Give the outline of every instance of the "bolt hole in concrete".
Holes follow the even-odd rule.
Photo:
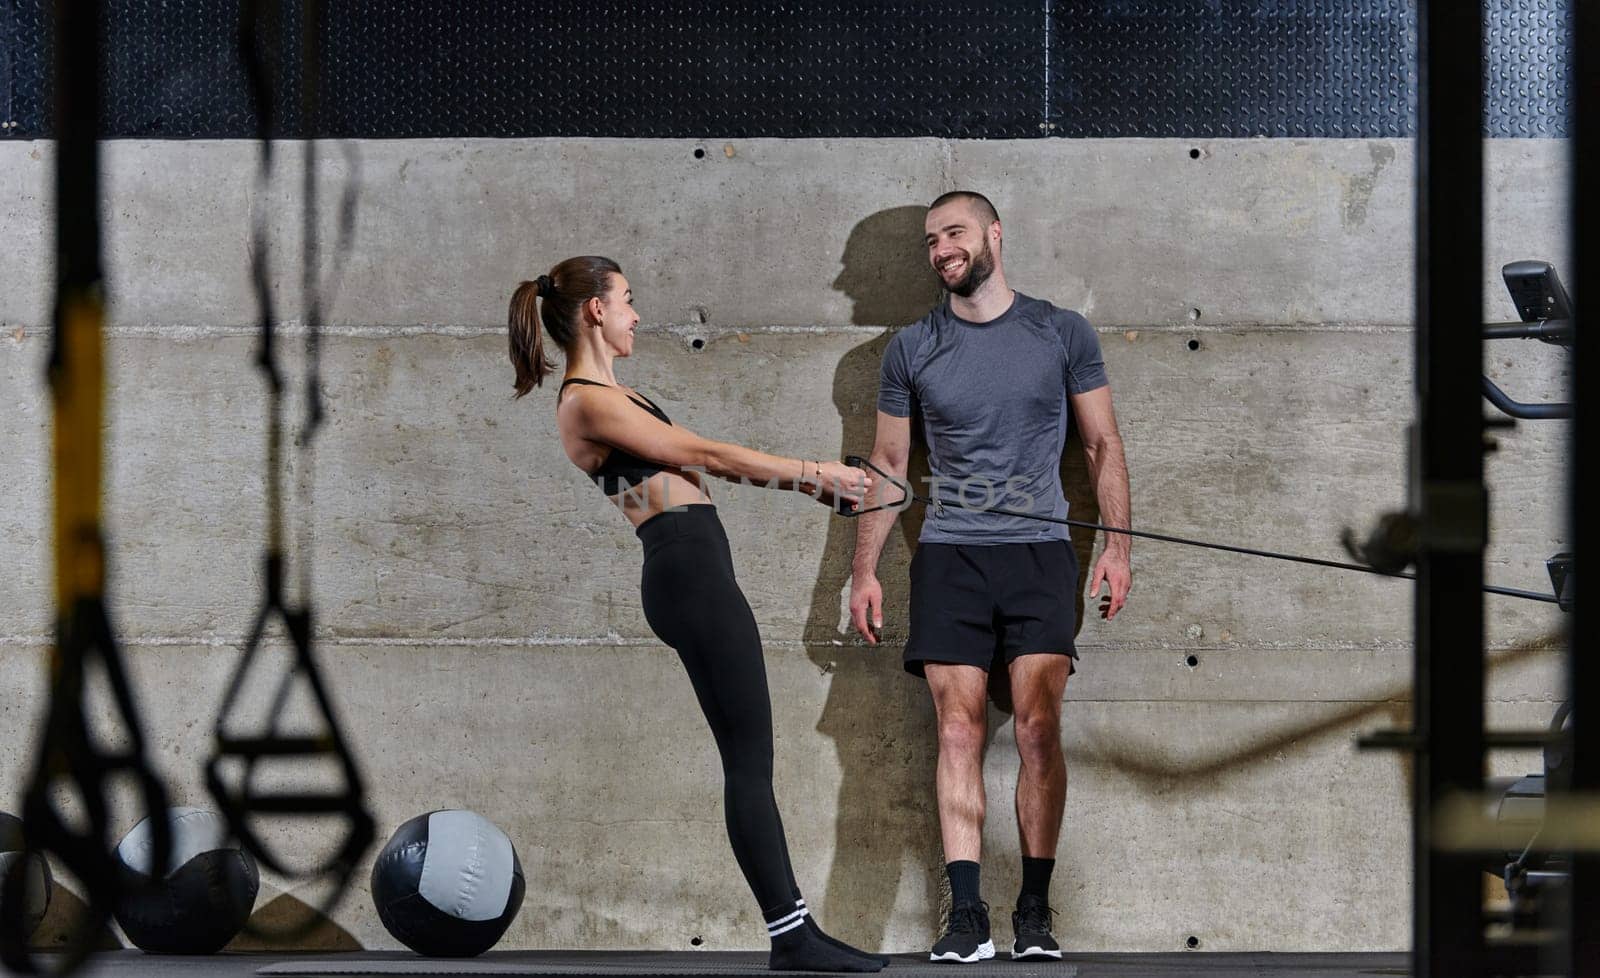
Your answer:
[[[1191,351],[1198,351],[1201,347],[1201,343],[1199,339],[1192,339],[1187,340],[1187,349]]]
[[[1189,151],[1189,157],[1193,160],[1198,160],[1202,155],[1201,149],[1197,148],[1191,148]]]
[[[705,339],[697,337],[691,340],[690,345],[694,350],[702,350],[705,346],[706,342]]]
[[[691,946],[698,947],[702,946],[705,940],[700,936],[696,936],[690,939]]]
[[[1201,943],[1199,938],[1196,936],[1190,935],[1186,940],[1185,944],[1188,949],[1198,949]]]
[[[694,159],[704,159],[706,155],[706,152],[704,148],[696,147],[693,152]]]
[[[1186,657],[1185,661],[1186,665],[1192,669],[1198,666],[1199,660],[1196,655],[1191,654]]]

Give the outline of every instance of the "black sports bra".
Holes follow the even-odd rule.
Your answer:
[[[652,476],[664,470],[664,466],[641,459],[614,445],[599,468],[590,474],[590,478],[610,497],[643,482]],[[643,396],[645,404],[629,395],[628,399],[637,406],[647,411],[665,423],[672,423],[664,411],[647,397]],[[562,391],[569,383],[603,387],[612,386],[598,382],[581,378],[570,378],[562,382]]]

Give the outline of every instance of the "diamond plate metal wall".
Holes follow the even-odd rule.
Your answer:
[[[1051,31],[1052,130],[1067,136],[1208,137],[1396,137],[1410,134],[1413,97],[1412,66],[1414,47],[1411,5],[1403,0],[1286,0],[1274,4],[1240,0],[1142,0],[1138,2],[1060,3]]]
[[[482,0],[445,14],[422,0],[328,5],[326,133],[349,137],[586,136],[649,137],[887,137],[1016,138],[1046,136],[1229,137],[1398,137],[1414,129],[1413,0],[798,0],[786,3],[617,0]],[[233,40],[239,0],[108,0],[108,137],[250,137],[255,129]],[[1486,132],[1496,136],[1564,136],[1568,104],[1568,0],[1489,0]],[[17,124],[0,135],[31,139],[48,133],[49,0],[0,0],[0,105]],[[279,112],[285,134],[300,135],[292,82],[297,61],[293,50],[284,52]],[[295,3],[286,0],[286,36],[292,37]]]
[[[11,127],[12,115],[12,51],[16,46],[14,22],[14,13],[10,0],[0,0],[0,135],[8,134]]]
[[[20,33],[19,18],[13,0],[0,0],[0,138],[11,135],[13,129],[17,128],[18,110],[16,94],[17,90],[18,60],[25,46]]]
[[[1485,113],[1488,130],[1497,136],[1544,137],[1567,136],[1571,94],[1569,69],[1571,41],[1570,4],[1565,0],[1523,0],[1513,3],[1491,1],[1486,4],[1485,38],[1487,55]]]

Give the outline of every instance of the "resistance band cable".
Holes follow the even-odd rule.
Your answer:
[[[215,752],[204,769],[208,788],[241,844],[265,867],[290,879],[327,881],[331,889],[321,906],[288,929],[267,931],[252,923],[249,931],[277,940],[302,934],[319,923],[341,898],[375,833],[374,820],[366,808],[364,782],[343,734],[315,658],[311,588],[309,519],[302,517],[300,604],[292,606],[285,592],[286,555],[282,467],[284,381],[277,357],[270,275],[269,238],[264,215],[258,209],[253,224],[252,275],[260,315],[257,366],[265,376],[268,392],[266,503],[268,525],[263,600],[220,709],[215,726]],[[301,437],[302,460],[309,464],[309,444],[324,415],[320,399],[319,337],[322,301],[318,277],[315,139],[307,138],[305,147],[304,250],[303,288],[307,312],[306,368],[307,409]],[[345,823],[343,840],[328,858],[309,867],[297,866],[267,847],[252,821],[258,815],[295,816],[339,815]],[[244,687],[273,620],[282,622],[294,659],[276,685],[263,733],[245,737],[230,732],[228,720],[239,709]],[[241,50],[260,122],[262,198],[271,178],[272,103],[267,68],[259,51],[270,35],[264,28],[279,8],[270,0],[249,0],[242,11]],[[264,791],[256,788],[258,765],[269,758],[328,759],[334,762],[341,785],[332,790]],[[302,9],[302,121],[313,138],[317,131],[319,5],[307,0]],[[284,736],[281,731],[296,680],[305,681],[322,732],[305,736]],[[348,182],[340,232],[341,253],[352,239],[354,197]],[[231,783],[225,768],[231,763],[243,769]],[[301,479],[301,495],[309,501],[309,478]],[[308,765],[296,764],[303,777]]]
[[[1386,570],[1363,564],[1297,555],[1235,545],[1195,540],[1170,534],[1110,526],[1094,522],[986,506],[976,511],[1089,529],[1188,546],[1396,578],[1415,580],[1415,573]],[[853,517],[881,510],[898,510],[913,501],[932,506],[940,514],[946,506],[970,509],[963,501],[940,499],[913,493],[908,483],[896,478],[860,456],[847,455],[845,465],[869,470],[898,487],[902,494],[900,499],[868,508],[857,508],[842,499],[835,509],[841,515]],[[1557,603],[1556,596],[1533,591],[1485,584],[1482,591],[1534,601]]]
[[[8,873],[0,891],[0,958],[9,969],[26,973],[69,973],[85,961],[113,911],[137,884],[122,870],[112,841],[113,785],[119,780],[132,782],[151,829],[153,878],[164,876],[172,851],[166,792],[148,762],[141,724],[105,601],[106,553],[101,514],[105,386],[103,329],[106,309],[101,258],[98,161],[101,8],[91,0],[62,0],[56,4],[57,202],[57,282],[48,377],[53,401],[53,532],[56,573],[55,641],[50,654],[50,703],[34,766],[23,796],[24,844],[31,853],[52,855],[81,882],[88,907],[73,926],[62,953],[48,962],[34,959],[23,921],[27,899],[24,871]],[[90,665],[97,661],[110,695],[113,723],[91,726],[85,707]],[[96,739],[114,729],[121,749],[104,749]],[[76,818],[62,814],[64,800]]]

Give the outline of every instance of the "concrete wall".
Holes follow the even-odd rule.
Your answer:
[[[570,253],[609,253],[624,263],[647,326],[621,375],[694,430],[786,454],[831,457],[870,447],[877,365],[890,330],[919,316],[937,297],[919,246],[922,204],[953,186],[987,190],[1002,211],[1012,285],[1084,311],[1099,328],[1128,450],[1138,526],[1337,558],[1340,527],[1364,528],[1403,499],[1405,426],[1411,415],[1411,146],[1407,141],[531,141],[374,142],[324,156],[326,202],[355,171],[361,206],[323,352],[330,423],[317,442],[311,521],[322,655],[370,780],[382,832],[431,807],[470,806],[498,822],[518,844],[531,886],[508,946],[761,947],[762,929],[722,836],[716,755],[675,657],[652,637],[637,605],[638,543],[555,444],[550,390],[513,405],[501,322],[511,286]],[[1408,945],[1408,766],[1394,755],[1356,753],[1354,736],[1408,719],[1411,591],[1379,579],[1141,542],[1130,606],[1113,624],[1088,614],[1065,714],[1072,783],[1055,895],[1064,942],[1080,950],[1176,949],[1192,934],[1208,949],[1393,949]],[[267,191],[256,188],[250,144],[120,142],[106,150],[111,372],[108,522],[113,538],[113,605],[162,765],[180,802],[200,804],[210,721],[257,601],[263,526],[261,385],[252,368],[248,219],[263,207],[277,242],[281,315],[299,317],[294,152]],[[802,497],[728,488],[718,492],[742,582],[762,628],[775,697],[779,793],[801,883],[824,924],[849,940],[902,951],[927,946],[936,922],[941,857],[932,798],[932,715],[923,686],[899,671],[913,518],[884,554],[889,644],[869,651],[840,629],[854,527]],[[0,798],[17,798],[42,703],[50,586],[46,500],[49,144],[0,143],[0,457],[6,458],[0,534]],[[1562,422],[1497,434],[1490,581],[1544,588],[1543,559],[1561,546]],[[1483,270],[1486,318],[1514,317],[1496,269],[1520,257],[1564,262],[1564,143],[1490,142],[1489,245]],[[1542,725],[1559,699],[1559,614],[1544,606],[1489,598],[1494,722]],[[1010,727],[994,712],[985,890],[1003,922],[1020,871],[1009,799],[1017,765]],[[1560,396],[1562,353],[1527,342],[1493,346],[1485,369],[1524,400]],[[334,916],[347,941],[392,948],[360,886]],[[1078,515],[1096,511],[1075,446],[1064,463]],[[1497,756],[1496,770],[1534,770],[1535,756]],[[301,827],[278,835],[313,847],[329,834]]]

